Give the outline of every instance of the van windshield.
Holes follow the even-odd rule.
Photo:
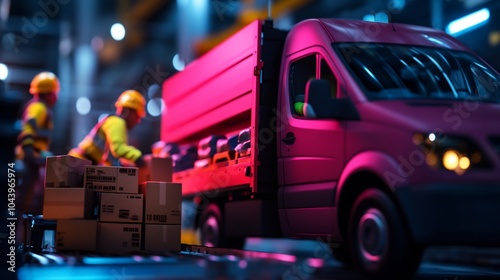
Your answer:
[[[468,99],[500,102],[500,76],[486,64],[469,53],[437,48],[388,44],[374,44],[342,43],[333,45],[365,91],[368,99]]]

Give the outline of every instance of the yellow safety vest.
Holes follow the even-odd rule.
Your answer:
[[[24,154],[21,147],[28,145],[32,145],[36,153],[39,154],[40,152],[49,150],[50,140],[47,135],[43,136],[38,133],[42,130],[49,132],[53,130],[53,125],[52,112],[48,106],[43,101],[37,100],[30,100],[25,106],[22,117],[22,127],[20,135],[18,136],[16,150],[16,159],[24,159]],[[36,122],[36,128],[29,121],[32,119]]]
[[[136,148],[127,144],[127,129],[125,120],[118,116],[114,115],[110,115],[97,123],[86,137],[79,143],[78,147],[71,150],[68,154],[76,157],[85,158],[91,160],[95,164],[119,166],[120,162],[119,159],[122,158],[134,162],[142,156],[142,152]]]

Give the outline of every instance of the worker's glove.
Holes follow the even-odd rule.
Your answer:
[[[138,167],[142,167],[145,166],[145,162],[142,156],[140,157],[135,161],[135,165]]]

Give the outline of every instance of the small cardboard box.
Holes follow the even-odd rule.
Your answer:
[[[181,245],[180,241],[181,237],[181,225],[159,225],[145,224],[144,245],[144,250],[150,252],[181,251]]]
[[[94,218],[94,191],[89,189],[79,188],[46,188],[44,196],[43,217],[45,220],[68,219],[90,219]]]
[[[92,164],[91,161],[74,157],[67,155],[63,155],[59,156],[50,156],[46,158],[46,168],[45,181],[44,185],[48,188],[57,187],[83,187],[83,177],[85,170],[85,166]]]
[[[148,181],[141,184],[140,187],[140,191],[144,196],[144,220],[146,224],[158,224],[181,225],[181,217],[182,187],[181,183],[161,182]]]
[[[97,220],[80,220],[74,219],[72,220],[57,220],[56,237],[56,249],[59,251],[91,251],[95,252],[97,248]]]
[[[172,182],[172,173],[173,171],[172,158],[168,157],[155,157],[151,155],[146,155],[143,157],[145,161],[145,166],[139,168],[139,183],[150,181],[155,181]]]
[[[98,235],[97,250],[98,252],[116,254],[126,254],[141,250],[142,224],[118,223],[114,223],[98,222]]]
[[[84,187],[99,192],[133,193],[134,194],[138,193],[138,168],[136,167],[101,166],[87,166],[85,170],[84,179]]]
[[[99,221],[104,222],[138,223],[141,223],[143,220],[143,194],[133,194],[111,193],[100,193]]]

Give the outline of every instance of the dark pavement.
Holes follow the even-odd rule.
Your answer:
[[[102,279],[134,280],[145,279],[260,279],[308,280],[327,279],[364,279],[357,271],[333,259],[324,245],[309,241],[288,241],[278,242],[272,240],[259,244],[269,247],[270,242],[274,244],[274,253],[271,249],[260,251],[221,249],[216,249],[197,246],[183,246],[183,251],[173,254],[152,255],[139,253],[132,256],[103,256],[83,254],[51,254],[35,255],[31,262],[21,268],[18,279],[27,280],[69,279],[73,280]],[[494,248],[431,248],[427,251],[414,279],[437,280],[500,279],[499,250]],[[247,247],[258,249],[256,244]]]

